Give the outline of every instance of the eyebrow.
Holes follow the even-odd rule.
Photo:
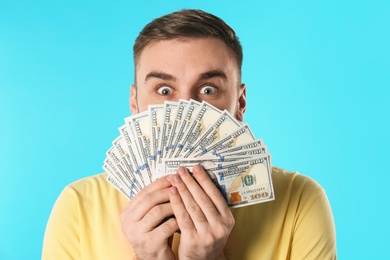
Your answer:
[[[153,71],[149,73],[148,73],[145,78],[145,82],[149,80],[151,78],[155,78],[170,81],[176,81],[176,78],[172,75],[162,72]]]
[[[204,73],[202,73],[200,78],[203,79],[209,79],[218,77],[223,79],[227,79],[227,77],[225,73],[219,70],[214,70]]]
[[[149,73],[148,73],[145,78],[145,82],[152,78],[155,78],[163,80],[172,81],[176,82],[176,78],[172,75],[167,73],[161,72],[153,71]],[[200,79],[205,80],[213,78],[218,78],[227,79],[227,77],[225,73],[219,70],[213,70],[201,74],[200,77]]]

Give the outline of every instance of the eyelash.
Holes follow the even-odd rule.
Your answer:
[[[161,89],[165,88],[169,88],[171,90],[169,91],[173,92],[173,88],[170,86],[166,84],[160,84],[162,85],[158,85],[156,88],[156,92],[161,95],[163,94],[159,93]],[[171,93],[168,95],[173,94]]]
[[[215,94],[218,90],[218,87],[213,84],[208,83],[204,83],[206,84],[201,85],[198,91],[198,93],[202,94],[203,95],[211,95]],[[166,96],[171,95],[174,90],[170,85],[165,84],[161,84],[156,87],[156,92],[161,95]],[[213,93],[209,94],[200,93],[201,90],[206,87],[209,87],[213,89]],[[164,94],[160,93],[163,88],[167,88],[172,92],[166,95],[162,95]]]
[[[218,91],[218,87],[217,87],[213,84],[208,83],[204,84],[201,86],[199,91],[206,87],[208,87],[212,88],[214,92],[209,95],[211,95]]]

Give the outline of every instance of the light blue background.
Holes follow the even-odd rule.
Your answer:
[[[389,259],[389,176],[390,86],[390,29],[388,1],[304,1],[195,1],[111,1],[22,1],[0,0],[0,193],[1,199],[0,228],[0,259],[40,259],[44,229],[53,204],[64,186],[79,178],[101,172],[101,165],[112,140],[118,135],[117,128],[130,113],[128,106],[129,85],[133,82],[132,45],[138,33],[147,22],[156,17],[183,8],[200,8],[220,16],[236,30],[244,47],[243,81],[247,84],[248,107],[245,119],[258,137],[263,137],[273,156],[273,165],[300,172],[315,179],[326,189],[336,222],[339,259]]]

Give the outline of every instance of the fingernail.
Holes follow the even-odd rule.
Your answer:
[[[178,172],[180,175],[184,175],[188,172],[187,171],[184,167],[180,167],[178,170]]]
[[[177,194],[177,190],[176,187],[172,187],[171,186],[170,191],[172,194]]]
[[[196,173],[200,172],[202,168],[200,165],[195,165],[193,168],[193,172]]]
[[[172,176],[168,175],[165,177],[168,182],[171,182],[171,177]]]
[[[174,182],[179,183],[181,182],[181,179],[179,175],[175,175],[173,178]]]

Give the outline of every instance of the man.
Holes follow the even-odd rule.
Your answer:
[[[66,187],[55,204],[46,231],[43,250],[44,259],[198,259],[336,259],[335,233],[332,214],[324,190],[310,178],[274,167],[272,173],[276,200],[268,202],[229,210],[224,199],[202,168],[198,166],[193,168],[193,177],[183,167],[175,174],[157,180],[145,188],[130,202],[105,181],[105,173],[80,180]],[[246,106],[246,87],[241,81],[242,48],[234,31],[219,18],[198,10],[182,10],[154,20],[142,30],[134,45],[135,83],[131,86],[130,109],[133,114],[148,110],[148,105],[162,103],[166,100],[193,99],[200,101],[204,100],[221,109],[226,109],[242,122]]]

